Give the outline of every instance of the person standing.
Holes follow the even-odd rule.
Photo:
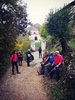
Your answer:
[[[26,54],[27,66],[30,66],[31,57],[31,53],[29,49]]]
[[[40,46],[38,52],[39,50],[39,58],[42,58],[42,50]]]
[[[22,65],[23,56],[21,52],[18,52],[17,57],[18,55],[18,58],[19,66],[23,66]]]
[[[17,74],[20,74],[18,67],[17,60],[18,62],[18,59],[16,51],[13,51],[10,57],[10,61],[12,65],[12,74],[14,75],[15,74],[14,72],[15,66],[16,68]]]

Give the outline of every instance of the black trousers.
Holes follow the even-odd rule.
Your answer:
[[[18,58],[19,65],[22,65],[22,58],[20,58],[22,57]]]
[[[50,75],[51,79],[55,74],[55,80],[59,81],[58,80],[60,79],[60,75],[62,71],[62,67],[60,66],[61,67],[57,67],[53,66],[55,67],[51,70]],[[55,69],[54,70],[54,68],[55,68]]]
[[[27,59],[27,66],[30,66],[30,59]]]
[[[18,74],[18,71],[19,73],[18,66],[17,62],[12,62],[12,74],[14,74],[14,70],[16,66],[16,70]]]

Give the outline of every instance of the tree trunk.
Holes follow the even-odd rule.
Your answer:
[[[69,49],[69,48],[66,41],[64,37],[59,37],[59,41],[61,45],[62,49],[62,54],[67,54]]]

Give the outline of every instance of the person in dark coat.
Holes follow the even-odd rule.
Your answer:
[[[27,64],[27,66],[30,66],[31,57],[31,53],[29,49],[26,54]]]
[[[38,52],[39,50],[39,58],[42,58],[42,50],[40,46]]]

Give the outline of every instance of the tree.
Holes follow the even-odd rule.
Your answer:
[[[25,32],[25,29],[27,25],[27,19],[26,4],[25,6],[19,5],[17,3],[18,0],[8,0],[10,1],[6,0],[0,0],[0,66],[7,65],[9,61],[7,61],[8,57],[9,57],[9,53],[14,49],[16,42],[16,38],[19,33]],[[1,70],[1,66],[0,68]]]
[[[0,31],[1,29],[0,33],[1,31],[0,35],[1,49],[4,49],[4,53],[6,49],[6,51],[11,51],[9,50],[12,45],[12,49],[14,44],[15,43],[16,37],[18,34],[19,33],[25,32],[25,28],[27,27],[27,20],[26,16],[27,18],[26,5],[24,6],[18,5],[16,4],[17,0],[15,3],[15,0],[11,0],[7,2],[7,0],[1,0],[0,3],[1,4],[0,7]],[[13,46],[12,44],[13,42]]]
[[[16,17],[17,27],[18,32],[21,33],[26,32],[26,30],[25,30],[27,26],[27,12],[26,11],[27,5],[18,5],[16,13]]]
[[[17,50],[21,50],[25,51],[29,49],[30,47],[30,41],[28,37],[26,35],[25,37],[23,36],[20,37],[19,35],[16,40],[17,42],[16,41],[16,45],[15,49]]]
[[[68,47],[66,39],[67,39],[68,34],[65,34],[67,31],[70,20],[70,14],[69,16],[70,12],[70,9],[65,9],[63,10],[59,10],[59,11],[55,13],[51,12],[48,17],[47,19],[46,26],[47,24],[47,29],[48,33],[49,33],[54,36],[55,36],[55,38],[59,40],[60,44],[61,44],[62,50],[63,53],[67,53],[68,51]]]
[[[48,35],[46,27],[46,24],[43,24],[40,28],[40,33],[43,38],[47,38]]]

